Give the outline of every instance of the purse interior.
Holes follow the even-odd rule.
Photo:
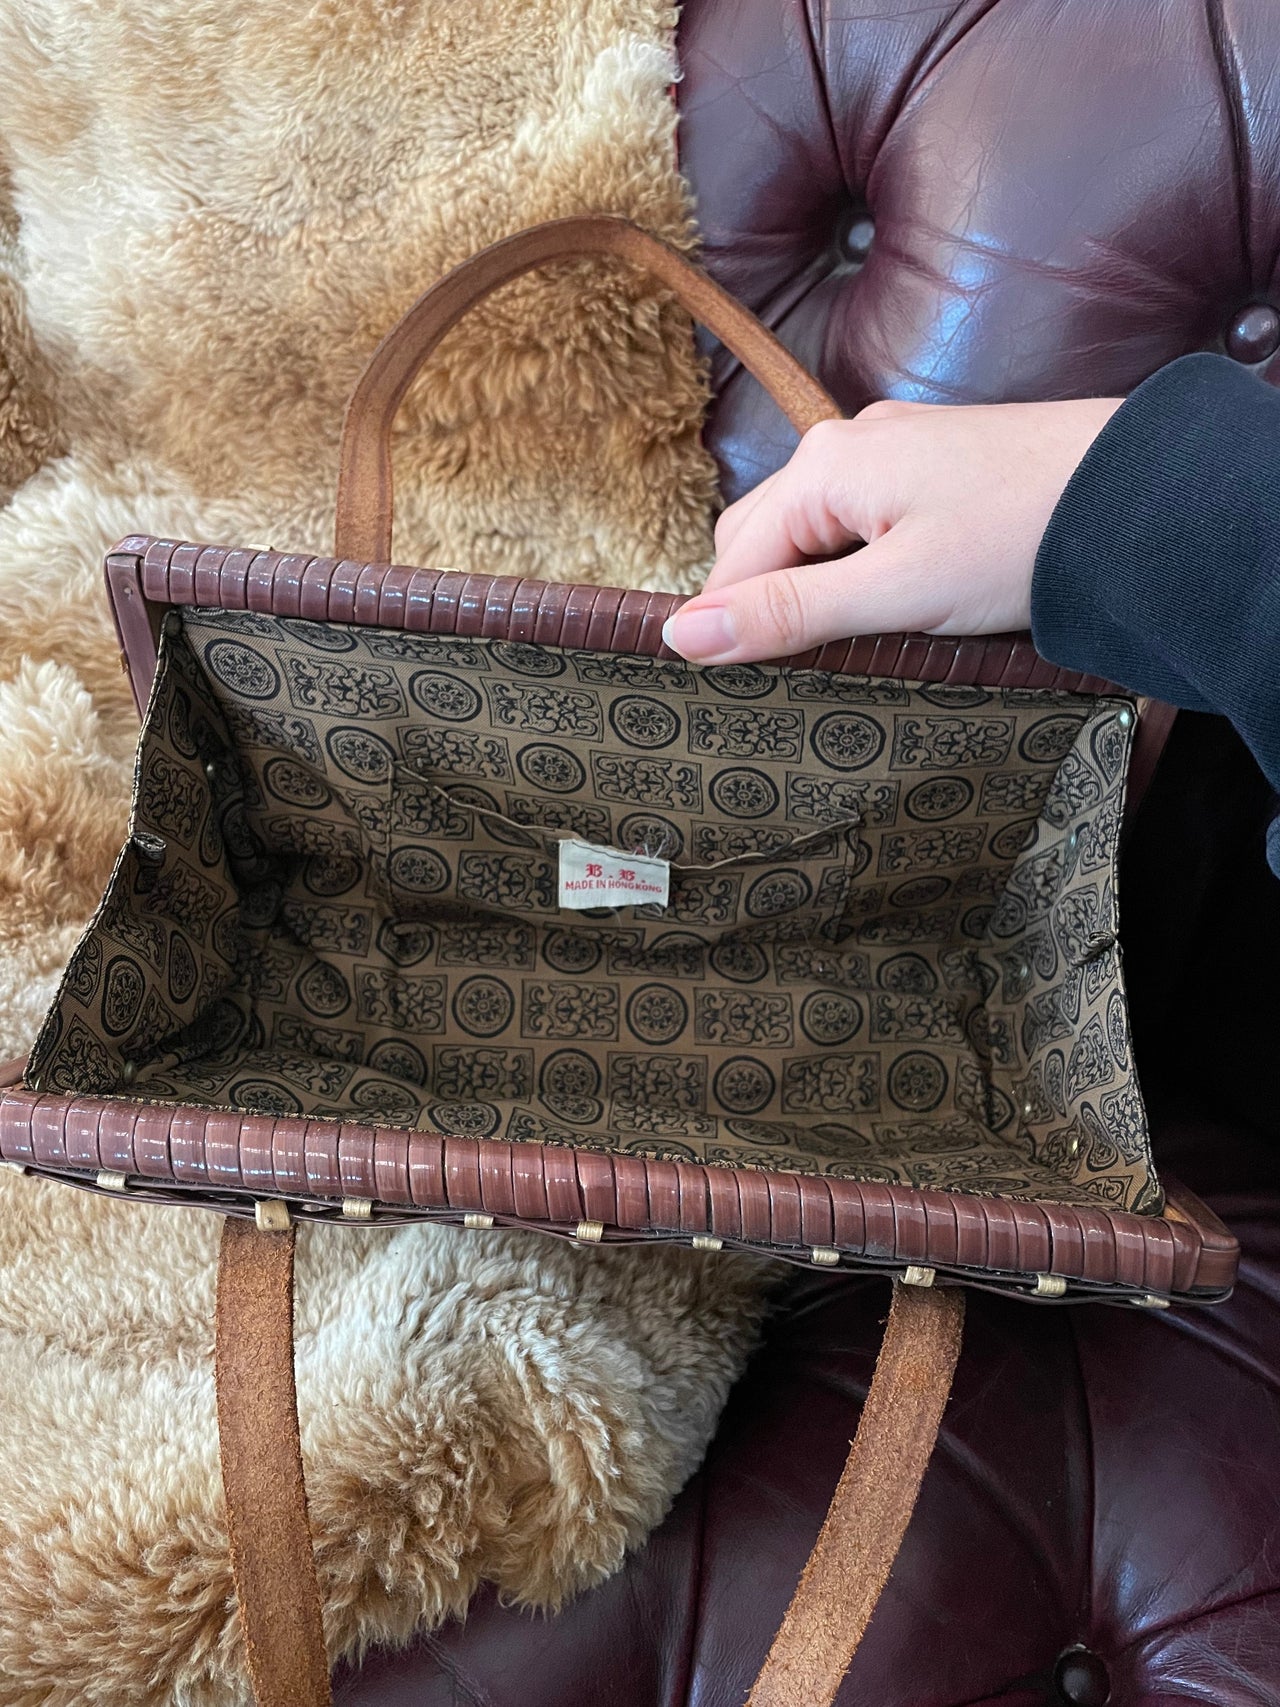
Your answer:
[[[407,633],[238,612],[172,611],[140,743],[131,831],[99,910],[74,955],[29,1065],[28,1082],[46,1090],[309,1116],[658,1157],[1156,1211],[1161,1205],[1132,1058],[1117,932],[1116,851],[1135,712],[1128,699],[920,684],[761,665],[710,667],[597,651]],[[670,862],[667,902],[584,910],[560,906],[560,844],[565,840]]]

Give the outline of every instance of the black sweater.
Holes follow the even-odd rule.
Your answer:
[[[1182,708],[1221,713],[1236,726],[1275,791],[1280,791],[1280,393],[1225,357],[1197,354],[1175,361],[1144,382],[1114,414],[1078,467],[1054,512],[1038,552],[1032,590],[1032,626],[1037,647],[1051,662],[1104,677]],[[1280,875],[1280,816],[1267,834],[1268,863]]]

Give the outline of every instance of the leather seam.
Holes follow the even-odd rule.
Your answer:
[[[1097,1462],[1095,1428],[1090,1396],[1091,1390],[1086,1374],[1077,1318],[1071,1317],[1069,1321],[1071,1346],[1076,1368],[1081,1398],[1081,1413],[1085,1434],[1085,1485],[1089,1506],[1085,1522],[1085,1534],[1089,1539],[1077,1615],[1079,1629],[1075,1639],[1084,1642],[1093,1633],[1096,1595],[1095,1590],[1097,1571],[1096,1548],[1096,1528],[1099,1505],[1097,1485]]]
[[[1248,291],[1251,295],[1256,286],[1251,239],[1251,215],[1245,186],[1251,180],[1250,159],[1250,142],[1246,117],[1240,94],[1239,73],[1234,44],[1227,26],[1222,0],[1205,0],[1205,21],[1231,138],[1231,166],[1234,182],[1238,232]]]
[[[475,1684],[464,1673],[458,1660],[448,1651],[436,1632],[428,1632],[423,1639],[423,1645],[440,1671],[449,1681],[454,1692],[460,1692],[463,1699],[459,1707],[497,1707],[494,1699],[483,1685]]]
[[[933,66],[928,62],[943,35],[955,22],[964,5],[964,0],[958,0],[949,14],[928,36],[909,61],[902,72],[875,144],[873,160],[867,175],[869,181],[875,170],[879,155],[919,85],[931,73]]]
[[[880,154],[889,137],[918,93],[936,73],[951,53],[995,8],[1000,0],[981,0],[974,16],[960,26],[954,35],[939,48],[939,44],[964,10],[965,0],[959,0],[946,19],[935,30],[909,64],[902,77],[899,92],[885,121],[868,174],[868,186],[876,170]]]
[[[845,173],[840,144],[830,100],[826,74],[826,0],[801,0],[800,9],[804,24],[804,37],[813,74],[815,89],[820,104],[828,142],[833,158],[838,165],[847,190],[853,192]]]
[[[1230,1612],[1258,1601],[1280,1600],[1280,1584],[1274,1584],[1183,1616],[1173,1615],[1166,1621],[1135,1633],[1131,1640],[1112,1651],[1117,1657],[1139,1650],[1169,1633],[1181,1634],[1223,1613]]]
[[[669,1697],[670,1707],[678,1707],[692,1699],[700,1634],[704,1620],[704,1591],[703,1564],[706,1554],[706,1532],[710,1502],[708,1473],[705,1464],[701,1476],[695,1550],[690,1569],[689,1625],[687,1638],[682,1647],[680,1668],[672,1680],[673,1691]]]

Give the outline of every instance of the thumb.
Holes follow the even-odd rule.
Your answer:
[[[792,656],[829,642],[869,633],[936,630],[949,621],[951,606],[942,558],[909,523],[900,523],[874,542],[845,557],[817,564],[782,568],[712,588],[690,600],[668,620],[663,635],[672,651],[699,663],[745,662]]]

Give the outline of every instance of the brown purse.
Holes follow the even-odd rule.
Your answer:
[[[305,1504],[292,1369],[292,1247],[296,1224],[446,1220],[468,1227],[531,1227],[583,1242],[669,1240],[893,1277],[893,1302],[877,1370],[829,1516],[751,1698],[753,1707],[807,1707],[832,1701],[895,1558],[935,1439],[958,1352],[966,1284],[1031,1298],[1165,1306],[1227,1297],[1239,1249],[1208,1209],[1155,1170],[1130,1045],[1117,927],[1117,848],[1173,714],[1041,660],[1027,637],[868,636],[767,665],[692,667],[662,645],[675,596],[391,566],[390,424],[415,372],[468,307],[530,267],[597,253],[649,268],[756,374],[800,431],[839,413],[824,391],[753,317],[675,252],[623,221],[582,217],[533,228],[476,255],[429,290],[378,347],[354,392],[343,433],[335,558],[129,537],[108,556],[107,583],[143,724],[129,837],[28,1061],[2,1076],[0,1154],[10,1165],[131,1199],[200,1205],[224,1214],[217,1325],[218,1417],[231,1549],[250,1674],[260,1707],[328,1701],[328,1668]]]

